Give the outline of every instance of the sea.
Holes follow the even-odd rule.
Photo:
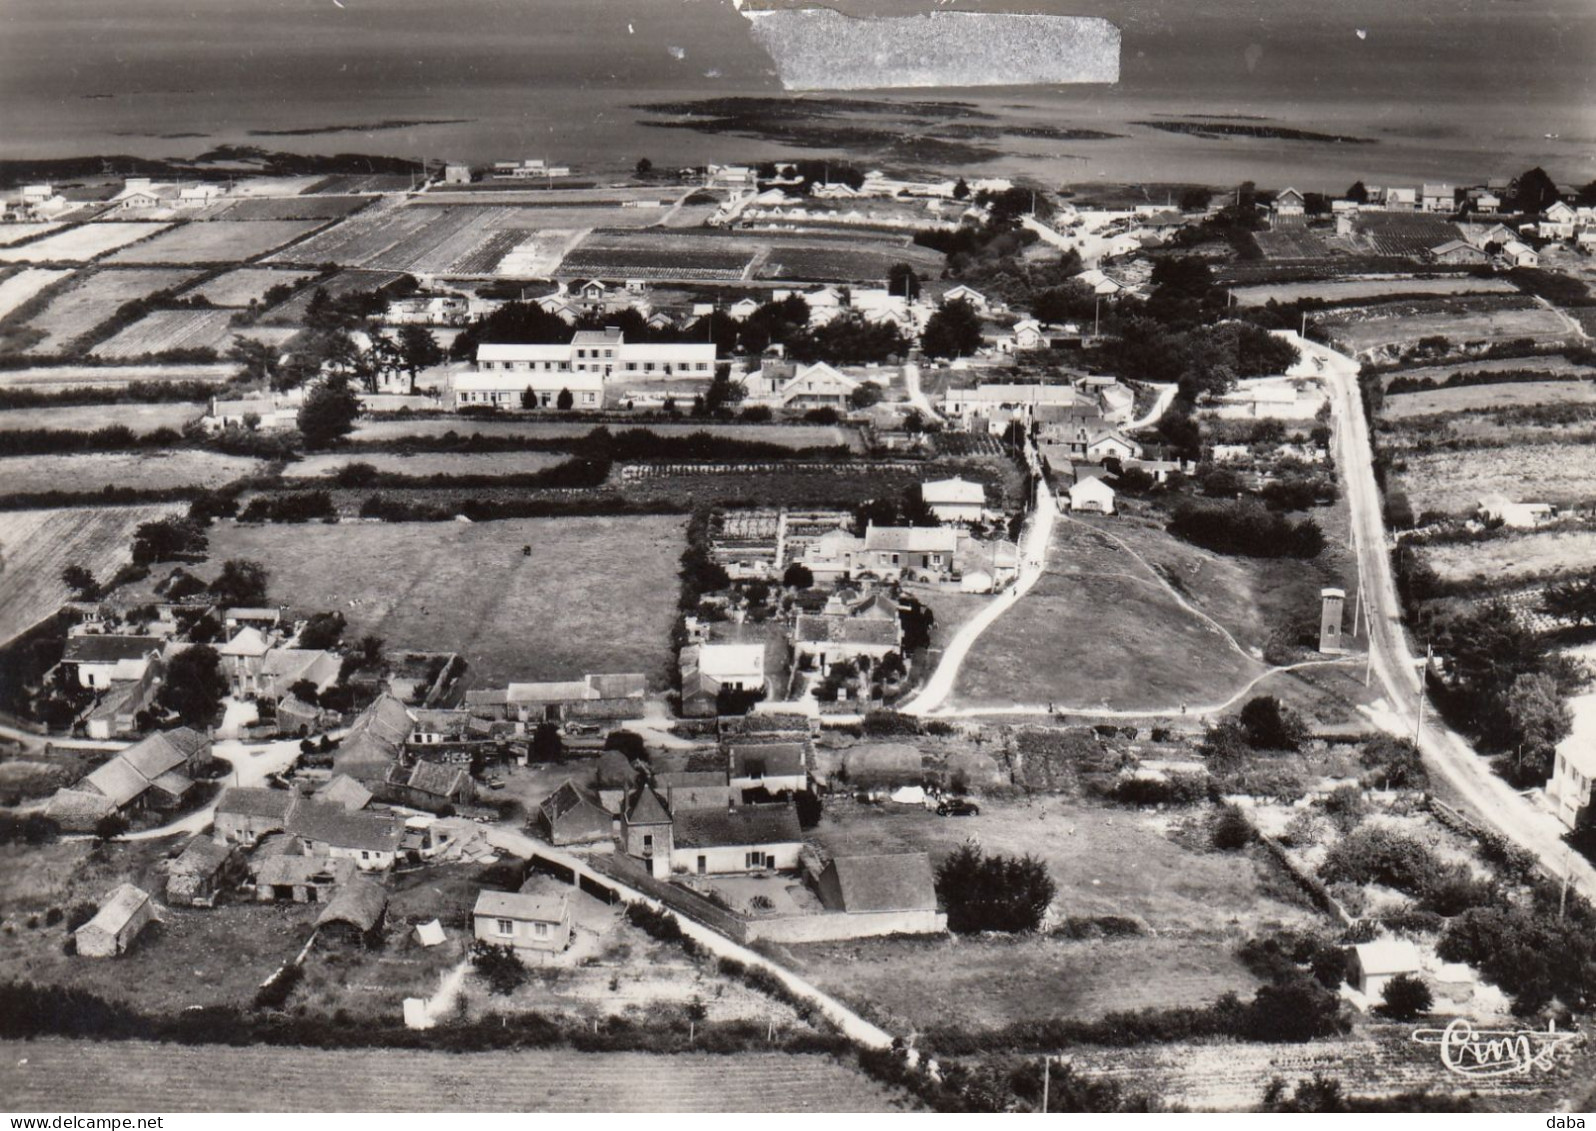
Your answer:
[[[629,168],[641,156],[661,167],[771,157],[791,151],[775,141],[649,127],[639,105],[709,98],[783,96],[772,61],[750,38],[748,20],[727,0],[5,0],[0,5],[0,155],[12,158],[91,156],[192,157],[223,144],[312,153],[368,153],[477,163],[537,157],[597,174]],[[1010,0],[840,0],[832,6],[854,15],[904,15],[940,8],[1095,16],[1112,20],[1123,33],[1119,82],[1099,85],[949,87],[848,94],[853,97],[956,100],[1016,121],[1104,131],[1121,137],[1087,141],[1004,139],[1002,155],[969,171],[1070,183],[1203,182],[1340,191],[1353,181],[1485,183],[1540,165],[1565,185],[1596,181],[1596,0]],[[1374,144],[1184,135],[1137,124],[1174,117],[1232,121],[1367,138]]]

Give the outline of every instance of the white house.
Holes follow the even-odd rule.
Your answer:
[[[1539,266],[1539,257],[1536,251],[1517,239],[1513,239],[1505,243],[1500,253],[1512,267],[1524,267],[1533,268]]]
[[[1546,786],[1547,797],[1554,812],[1566,827],[1573,829],[1581,810],[1590,802],[1593,782],[1596,778],[1596,692],[1573,697],[1568,701],[1573,720],[1570,734],[1557,745],[1552,775]]]
[[[1028,351],[1044,348],[1047,344],[1047,339],[1043,333],[1041,323],[1034,319],[1025,319],[1016,323],[1011,330],[1016,351]]]
[[[1092,475],[1070,486],[1067,491],[1070,510],[1108,515],[1115,513],[1115,492],[1105,481]]]
[[[985,508],[986,499],[984,486],[977,482],[967,481],[958,476],[947,479],[926,482],[921,485],[921,494],[924,502],[940,521],[950,523],[981,521]]]
[[[1434,213],[1452,213],[1455,209],[1455,194],[1452,186],[1448,184],[1439,184],[1427,183],[1422,185],[1419,197],[1419,204],[1422,211]]]
[[[980,313],[986,313],[989,307],[988,299],[983,293],[965,284],[958,284],[946,291],[943,295],[942,301],[946,303],[961,301],[968,304]]]
[[[750,691],[765,688],[765,646],[760,643],[751,644],[729,643],[707,643],[699,645],[698,668],[703,674],[710,677],[721,687],[736,690]]]
[[[151,661],[160,655],[163,647],[162,641],[156,637],[99,634],[68,636],[61,661],[62,665],[75,673],[79,686],[87,689],[102,690],[119,681],[136,681],[142,678]]]
[[[796,813],[790,804],[744,805],[733,809],[691,809],[674,814],[671,830],[670,868],[672,872],[702,875],[797,869],[803,840]]]
[[[481,890],[473,910],[473,932],[476,939],[497,946],[507,946],[517,951],[538,954],[560,953],[567,947],[571,934],[571,919],[568,896],[558,893],[542,894]]]
[[[1348,962],[1348,982],[1359,992],[1376,1003],[1382,998],[1387,984],[1398,975],[1417,976],[1421,968],[1420,956],[1415,944],[1405,940],[1388,938],[1354,946]]]
[[[525,371],[495,368],[453,374],[450,384],[456,408],[475,406],[496,406],[509,409],[522,408],[530,388],[533,406],[539,408],[557,408],[563,392],[571,393],[571,408],[591,410],[602,408],[605,402],[605,382],[602,374],[553,369],[529,368]],[[482,345],[478,352],[491,351],[493,347]]]
[[[535,374],[549,382],[558,377],[596,376],[600,383],[613,380],[661,377],[711,379],[717,362],[713,342],[680,343],[627,342],[620,329],[608,328],[600,331],[577,331],[569,343],[535,343],[527,344],[483,343],[477,348],[477,373],[493,374],[502,379],[498,388],[512,388],[511,373],[529,377]],[[472,388],[479,396],[462,404],[497,403],[479,397],[483,389]]]
[[[1557,517],[1557,509],[1553,504],[1518,502],[1511,501],[1504,495],[1495,493],[1481,498],[1477,505],[1477,514],[1486,521],[1500,520],[1504,526],[1519,529],[1533,528],[1547,524]]]
[[[1273,202],[1271,209],[1276,217],[1302,217],[1305,213],[1305,196],[1293,187],[1288,187],[1279,194]]]
[[[783,384],[778,394],[783,408],[803,410],[821,407],[831,407],[844,412],[850,407],[850,398],[860,384],[822,361],[800,368],[791,379]]]

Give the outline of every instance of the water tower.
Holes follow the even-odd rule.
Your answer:
[[[1342,627],[1345,598],[1344,590],[1337,588],[1323,588],[1321,592],[1321,608],[1319,642],[1319,652],[1330,654],[1338,654],[1344,651],[1342,640],[1343,631]]]

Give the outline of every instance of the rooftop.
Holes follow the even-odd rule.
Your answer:
[[[157,637],[106,635],[82,635],[68,637],[62,659],[65,663],[115,663],[125,660],[136,659],[161,650],[163,642]]]
[[[515,893],[489,890],[481,890],[478,895],[473,911],[474,915],[510,919],[520,921],[560,923],[568,917],[568,899],[564,896]]]
[[[678,815],[674,823],[674,840],[678,847],[687,848],[796,843],[801,841],[801,830],[795,809],[786,802],[764,805],[751,805],[725,811],[715,809],[689,810]]]
[[[835,872],[844,910],[850,912],[909,910],[936,910],[937,902],[933,874],[929,856],[925,853],[892,854],[836,857],[829,866]]]

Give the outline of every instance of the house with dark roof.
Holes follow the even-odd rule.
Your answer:
[[[369,943],[379,935],[385,918],[387,895],[381,885],[367,878],[358,876],[338,888],[316,920],[316,931],[320,938],[352,942]]]
[[[390,767],[398,761],[405,742],[413,729],[414,721],[404,703],[390,693],[384,692],[359,714],[334,754],[333,770],[367,784],[386,780]]]
[[[691,809],[718,808],[723,809],[733,804],[736,796],[729,785],[726,772],[700,771],[657,772],[654,776],[653,785],[664,796],[670,811],[674,813]]]
[[[805,668],[812,662],[823,676],[835,662],[866,658],[873,664],[890,653],[901,651],[902,625],[895,615],[890,618],[832,613],[797,616],[793,631],[794,658]]]
[[[421,760],[408,767],[392,765],[383,783],[376,788],[377,795],[388,803],[435,812],[469,803],[475,798],[475,782],[466,766]]]
[[[106,797],[116,810],[170,810],[181,804],[195,784],[192,777],[210,758],[210,738],[185,726],[171,731],[157,732],[121,752],[83,778],[74,788]]]
[[[851,926],[857,938],[867,935],[942,933],[946,928],[946,916],[938,911],[934,877],[929,857],[925,852],[835,857],[825,865],[816,882],[816,891],[826,910],[860,920]]]
[[[116,682],[136,681],[143,677],[150,662],[160,656],[164,644],[158,637],[99,634],[68,636],[60,664],[73,674],[81,687],[96,690],[108,689]]]
[[[297,851],[298,845],[290,840],[286,845],[296,851],[274,854],[260,863],[255,872],[256,899],[261,902],[288,901],[303,903],[327,903],[339,887],[350,882],[359,872],[351,859],[301,855]]]
[[[391,869],[396,861],[404,831],[402,823],[390,815],[345,810],[342,806],[319,801],[300,799],[288,810],[285,831],[298,840],[304,853],[310,855],[352,859],[361,871],[385,871]]]
[[[235,846],[203,834],[193,838],[178,857],[169,864],[167,878],[167,903],[175,905],[213,907],[216,895],[224,883],[226,873],[237,858]]]
[[[44,809],[45,816],[58,824],[63,832],[80,833],[92,832],[100,820],[116,811],[115,803],[103,794],[91,790],[70,788],[58,790],[51,798]]]
[[[284,831],[289,811],[297,796],[290,791],[257,787],[228,787],[219,797],[214,814],[214,834],[225,840],[238,843],[253,843],[270,833]]]
[[[727,810],[688,810],[674,815],[671,871],[701,875],[797,869],[802,845],[800,825],[793,805],[784,803],[749,805]]]
[[[727,783],[734,793],[762,788],[772,793],[803,790],[808,788],[807,748],[805,743],[762,742],[729,744],[726,749],[727,761]]]
[[[644,862],[656,878],[667,879],[671,871],[673,839],[672,831],[673,819],[667,803],[651,785],[643,784],[627,794],[621,808],[618,843],[624,853]]]
[[[594,793],[568,779],[540,804],[533,823],[536,833],[549,843],[558,846],[608,840],[613,834],[613,818]]]

